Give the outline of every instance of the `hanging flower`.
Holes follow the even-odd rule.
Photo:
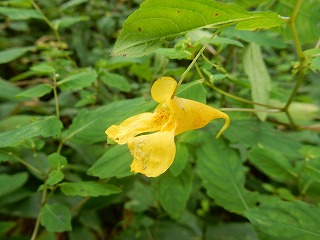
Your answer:
[[[203,127],[213,120],[219,118],[225,119],[225,124],[216,136],[218,138],[221,134],[228,126],[230,122],[229,116],[220,111],[201,103],[194,101],[174,96],[175,91],[178,83],[172,78],[168,77],[163,77],[154,82],[151,90],[151,94],[154,100],[159,103],[153,113],[148,112],[139,114],[131,117],[125,120],[119,125],[111,125],[105,132],[109,138],[120,144],[127,144],[134,159],[131,165],[131,172],[139,172],[149,177],[156,177],[165,172],[173,162],[176,152],[176,148],[174,140],[174,136],[190,130],[198,129]]]

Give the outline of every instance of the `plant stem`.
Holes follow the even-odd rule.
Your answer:
[[[237,96],[235,96],[222,90],[207,82],[205,82],[205,84],[214,90],[226,96],[234,99],[239,101],[254,105],[256,105],[264,107],[273,109],[282,110],[282,108],[268,105],[251,101]]]
[[[37,236],[40,226],[41,211],[44,206],[45,206],[47,199],[47,189],[44,189],[43,193],[42,194],[41,206],[36,222],[32,235],[31,240],[35,240]]]
[[[287,113],[288,116],[288,109],[293,100],[297,93],[301,85],[304,80],[304,69],[305,57],[302,50],[299,38],[297,32],[295,22],[298,12],[302,2],[302,0],[297,0],[296,4],[293,11],[288,23],[289,28],[292,34],[293,39],[299,61],[298,75],[296,84],[286,104],[283,108],[283,111]]]
[[[56,114],[57,118],[60,118],[59,103],[58,101],[57,86],[56,74],[54,72],[53,77],[53,88],[55,103]]]
[[[59,43],[62,43],[61,38],[57,30],[53,25],[51,22],[45,15],[41,9],[34,0],[32,0],[32,4],[35,9],[43,16],[43,19],[52,30],[53,31],[56,38]]]
[[[190,70],[196,62],[199,57],[200,57],[203,52],[208,46],[213,38],[217,36],[226,26],[221,26],[223,27],[218,28],[212,35],[209,40],[205,43],[197,54],[194,58],[191,63],[188,67],[183,73],[180,78],[178,82],[178,87],[181,84]]]

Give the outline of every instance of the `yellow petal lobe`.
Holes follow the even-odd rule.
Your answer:
[[[169,77],[163,77],[155,81],[151,89],[151,93],[152,97],[156,102],[160,103],[164,103],[170,100],[172,97],[174,93],[177,86],[177,83],[173,78]]]
[[[187,99],[176,97],[170,101],[169,106],[170,110],[173,114],[172,118],[176,119],[176,124],[175,135],[188,131],[204,127],[212,120],[221,118],[225,119],[224,125],[216,136],[218,138],[222,133],[229,126],[230,120],[228,115],[214,108],[208,106],[199,102]]]
[[[138,172],[143,174],[149,177],[156,177],[165,172],[171,165],[174,159],[176,151],[176,147],[174,141],[174,132],[167,131],[165,132],[157,132],[152,134],[139,136],[131,139],[128,143],[128,146],[132,155],[133,155],[134,159],[130,167],[132,172]]]

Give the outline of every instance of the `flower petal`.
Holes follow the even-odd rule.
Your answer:
[[[169,77],[163,77],[155,81],[151,89],[151,93],[152,97],[156,102],[160,103],[164,103],[170,100],[172,97],[175,91],[177,84],[177,83],[173,78]]]
[[[221,118],[225,119],[224,125],[216,136],[218,138],[222,133],[229,125],[230,121],[228,115],[216,109],[201,103],[187,99],[176,97],[170,101],[168,105],[172,114],[172,118],[176,119],[175,136],[183,132],[196,129],[201,128],[208,124],[211,121],[215,119]]]
[[[108,128],[105,132],[109,138],[113,140],[119,144],[123,144],[127,143],[128,139],[129,139],[143,132],[154,131],[158,130],[156,126],[154,130],[150,124],[150,123],[154,115],[153,113],[143,113],[131,117],[125,120],[119,125],[113,125]]]
[[[131,165],[131,172],[139,172],[149,177],[157,177],[168,169],[172,163],[174,159],[176,151],[176,147],[174,141],[174,131],[167,131],[165,132],[157,132],[152,134],[139,136],[132,139],[128,141],[128,146],[132,155],[133,155],[134,159]]]
[[[155,109],[154,113],[142,113],[131,117],[125,120],[119,125],[113,125],[108,128],[105,132],[109,138],[113,140],[119,144],[123,144],[127,143],[129,139],[143,133],[148,133],[160,130],[164,123],[169,119],[170,113],[169,109],[166,104],[159,104],[157,108]]]

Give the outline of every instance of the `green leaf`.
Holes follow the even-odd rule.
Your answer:
[[[46,181],[46,185],[53,186],[58,183],[62,181],[64,178],[64,173],[59,170],[54,170],[50,172],[47,180]]]
[[[74,17],[65,17],[58,19],[57,19],[52,22],[55,29],[58,30],[60,27],[60,29],[67,28],[75,24],[81,22],[90,20],[89,19],[89,17],[85,16],[78,16]]]
[[[257,234],[255,232],[252,225],[249,223],[222,223],[220,224],[207,226],[206,230],[206,235],[205,239],[224,240],[258,240]]]
[[[189,83],[180,85],[176,94],[178,97],[185,98],[196,101],[204,103],[206,103],[206,91],[204,87],[203,86],[203,80],[197,80]]]
[[[16,48],[12,48],[1,51],[0,52],[0,64],[2,64],[10,62],[22,56],[26,53],[35,49],[34,47],[18,47]],[[0,14],[1,12],[1,6],[0,8]]]
[[[278,201],[270,203],[263,203],[261,206],[247,210],[244,214],[254,226],[261,240],[270,240],[268,239],[279,240],[287,239],[294,240],[315,240],[320,239],[320,232],[319,227],[320,221],[319,217],[320,213],[320,208],[301,202],[287,202]]]
[[[77,6],[84,3],[90,1],[88,0],[71,0],[67,2],[66,2],[61,5],[61,10],[62,10],[72,7]]]
[[[244,187],[245,181],[245,169],[239,157],[236,152],[225,144],[221,139],[217,140],[210,140],[203,142],[202,145],[197,150],[197,167],[204,186],[207,191],[209,196],[213,198],[218,205],[232,212],[241,213],[251,207],[255,206],[259,196],[257,193],[249,191]],[[208,134],[206,139],[211,138]]]
[[[237,29],[247,30],[266,29],[283,26],[284,22],[276,13],[268,12],[258,12],[252,13],[237,5],[228,3],[226,4],[214,1],[202,0],[195,1],[191,0],[175,0],[177,1],[165,0],[161,1],[155,0],[149,0],[141,4],[140,8],[128,17],[124,24],[121,32],[113,50],[113,55],[124,55],[132,57],[137,57],[154,52],[160,45],[164,39],[170,39],[196,29],[205,28],[211,28],[226,24],[235,24]]]
[[[270,148],[282,153],[285,157],[296,158],[301,156],[298,151],[301,147],[301,144],[296,138],[292,137],[286,133],[278,130],[273,129],[270,124],[253,120],[233,120],[228,129],[224,134],[231,142],[235,143],[239,143],[246,147],[262,146],[266,148]]]
[[[125,208],[131,210],[135,212],[142,212],[148,209],[148,208],[157,206],[157,202],[155,196],[155,194],[153,190],[150,186],[151,185],[144,184],[139,181],[135,181],[133,187],[128,194],[128,195],[131,200],[125,204]]]
[[[12,152],[4,151],[0,150],[0,163],[10,161],[15,161],[16,159]]]
[[[30,68],[30,70],[34,71],[35,72],[40,73],[53,74],[55,71],[55,69],[51,66],[45,63],[42,63],[35,65]]]
[[[49,93],[53,90],[52,86],[48,84],[40,84],[38,85],[30,88],[22,92],[15,96],[18,97],[25,97],[29,98],[36,97],[41,97]]]
[[[0,7],[0,14],[2,14],[8,17],[9,19],[14,20],[20,20],[37,19],[44,19],[44,16],[40,13],[37,11],[33,9],[14,8],[10,7]]]
[[[189,52],[185,50],[181,50],[174,48],[158,48],[155,52],[155,53],[160,54],[170,59],[190,59],[192,58],[192,54]]]
[[[59,133],[61,128],[62,128],[62,124],[59,119],[53,116],[49,116],[51,117],[45,117],[37,119],[32,123],[24,126],[15,130],[8,131],[3,133],[0,133],[0,147],[3,147],[12,146],[20,142],[21,141],[32,138],[37,136],[48,137],[55,136]]]
[[[129,82],[126,78],[121,75],[113,73],[105,72],[105,71],[101,73],[100,77],[101,81],[107,85],[108,87],[117,89],[124,92],[129,92],[131,91],[131,87]]]
[[[0,95],[0,99],[4,99],[11,100],[15,99],[15,95],[16,95],[21,92],[21,89],[15,86],[11,83],[7,81],[5,81],[0,78],[0,90],[1,88]]]
[[[188,149],[186,145],[180,142],[176,142],[176,154],[175,159],[173,163],[170,167],[169,169],[173,176],[177,177],[182,172],[186,165],[188,161],[189,156]]]
[[[141,110],[148,109],[150,105],[141,99],[134,99],[130,100],[117,101],[112,103],[92,110],[88,110],[84,109],[80,111],[73,121],[69,129],[63,133],[64,141],[71,141],[77,143],[86,144],[90,144],[101,141],[106,141],[107,138],[105,134],[105,130],[110,126],[118,123],[134,114],[141,112]]]
[[[69,209],[65,206],[60,204],[55,203],[53,204],[47,204],[42,208],[41,212],[40,221],[42,225],[43,226],[50,232],[59,232],[70,231],[72,230],[71,221],[71,214]]]
[[[192,189],[192,185],[193,177],[191,169],[186,169],[177,177],[174,176],[168,171],[163,174],[155,179],[153,183],[155,188],[156,194],[157,199],[159,200],[161,205],[165,210],[171,217],[176,218],[180,216],[185,210],[186,206],[188,200]]]
[[[68,164],[67,159],[63,156],[58,153],[53,153],[48,156],[48,161],[53,169],[60,169],[64,166]]]
[[[312,59],[311,62],[311,67],[310,65],[311,69],[313,69],[315,72],[316,70],[320,71],[320,57],[316,57]]]
[[[126,145],[115,145],[114,147],[110,147],[94,164],[90,169],[89,167],[87,174],[93,176],[99,177],[101,179],[105,178],[116,177],[120,178],[132,175],[130,171],[130,165],[133,159]]]
[[[80,90],[84,88],[89,86],[96,80],[97,76],[96,72],[93,70],[89,70],[89,71],[78,73],[72,75],[66,78],[61,80],[57,83],[60,89],[63,90]]]
[[[248,152],[248,157],[250,161],[254,166],[273,180],[286,183],[287,182],[294,181],[295,177],[297,177],[294,171],[293,167],[290,163],[288,159],[278,152],[270,149],[255,147]]]
[[[18,173],[10,175],[4,174],[0,174],[0,187],[1,185],[0,192],[0,197],[4,196],[19,189],[20,188],[27,182],[28,178],[28,173],[26,172],[22,172]]]
[[[268,104],[269,98],[269,93],[271,89],[270,77],[264,62],[260,46],[252,42],[247,48],[243,57],[244,69],[248,77],[251,84],[251,92],[252,100],[259,103],[264,104]],[[257,115],[261,121],[265,120],[267,116],[267,112],[256,112]],[[258,110],[262,110],[266,108],[260,106],[254,105],[254,108]]]
[[[60,185],[61,187],[61,191],[67,196],[79,196],[86,197],[90,196],[94,197],[103,196],[107,196],[113,194],[120,193],[121,189],[111,184],[100,183],[98,182],[89,181],[85,182],[65,182]]]

